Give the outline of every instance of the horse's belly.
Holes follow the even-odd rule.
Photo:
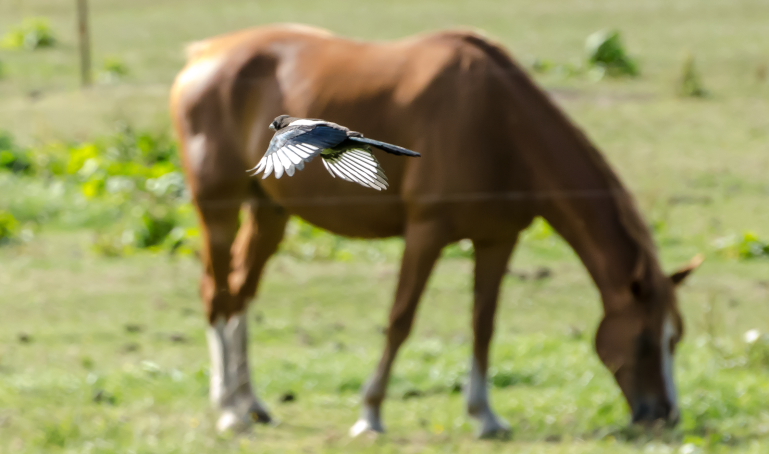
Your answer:
[[[271,199],[285,208],[291,213],[319,227],[340,235],[367,238],[379,238],[400,235],[404,232],[405,216],[404,204],[400,194],[400,181],[402,177],[402,160],[409,158],[380,155],[379,159],[390,181],[390,186],[387,190],[379,191],[337,178],[331,175],[317,159],[307,164],[304,170],[297,172],[293,177],[283,176],[280,180],[271,176],[265,179],[259,179],[259,184]]]
[[[389,202],[363,201],[358,202],[351,200],[327,198],[317,205],[284,203],[290,213],[300,217],[314,225],[340,235],[364,238],[380,238],[400,235],[404,232],[405,219],[403,207],[400,201]]]

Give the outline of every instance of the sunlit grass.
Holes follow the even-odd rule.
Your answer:
[[[724,239],[769,238],[769,183],[769,82],[760,75],[769,58],[766,36],[767,3],[759,0],[704,0],[676,2],[478,0],[366,2],[346,0],[284,2],[105,0],[92,2],[95,69],[119,57],[125,76],[81,93],[78,89],[73,1],[0,1],[0,35],[30,16],[48,17],[58,46],[33,52],[0,50],[4,76],[0,81],[0,129],[7,130],[23,145],[73,140],[87,142],[112,133],[118,120],[152,132],[168,129],[167,89],[183,61],[183,44],[214,34],[277,21],[303,21],[358,38],[391,39],[426,30],[462,25],[478,27],[502,42],[527,66],[537,57],[564,64],[584,61],[584,39],[603,27],[620,30],[628,53],[638,60],[640,78],[593,82],[586,76],[537,75],[538,80],[605,153],[635,195],[655,234],[665,269],[671,270],[701,251],[708,260],[679,292],[687,329],[677,362],[683,418],[676,430],[649,433],[627,429],[628,413],[619,391],[592,351],[592,336],[600,316],[599,296],[575,255],[541,223],[527,232],[505,279],[492,362],[492,394],[495,407],[515,428],[508,442],[476,442],[459,389],[466,381],[470,349],[471,251],[465,243],[449,247],[426,292],[413,336],[398,361],[385,411],[387,436],[350,440],[345,433],[359,412],[359,390],[381,354],[382,330],[392,298],[402,240],[394,239],[372,242],[343,240],[293,222],[281,253],[269,267],[259,299],[251,311],[251,354],[256,386],[282,423],[236,438],[216,435],[207,395],[208,359],[198,287],[200,267],[193,257],[141,253],[110,259],[93,252],[94,232],[114,225],[125,213],[107,200],[86,198],[80,186],[0,172],[0,209],[14,212],[23,234],[0,251],[0,452],[49,453],[326,452],[705,453],[714,452],[765,453],[769,451],[769,262],[759,254],[748,260],[722,247]],[[702,100],[679,97],[681,69],[688,54],[696,58],[698,73],[710,96]],[[294,403],[279,402],[288,391],[297,395]],[[535,279],[543,267],[552,277]]]
[[[358,414],[358,391],[377,361],[383,338],[381,332],[394,283],[396,262],[310,262],[284,253],[271,265],[259,303],[251,310],[251,343],[257,387],[282,423],[276,427],[257,427],[254,435],[241,439],[222,438],[214,434],[207,396],[208,363],[197,291],[198,264],[190,259],[143,254],[120,259],[101,259],[88,251],[86,236],[68,234],[38,237],[34,242],[0,249],[0,300],[5,314],[0,324],[0,447],[28,452],[67,452],[125,450],[140,452],[184,452],[192,449],[283,452],[308,448],[318,452],[356,451],[366,446],[385,452],[404,450],[472,452],[476,450],[558,452],[631,452],[659,445],[660,452],[674,452],[687,443],[700,448],[759,452],[766,447],[769,425],[769,368],[760,349],[769,349],[767,343],[747,344],[736,331],[766,317],[766,308],[749,302],[762,295],[750,282],[755,267],[742,266],[743,276],[733,292],[712,300],[717,319],[701,321],[703,285],[713,274],[705,269],[684,292],[688,333],[677,361],[684,419],[678,429],[653,436],[626,430],[628,414],[618,389],[592,352],[592,334],[599,312],[599,304],[580,266],[559,250],[563,244],[542,245],[542,239],[524,242],[517,261],[520,271],[533,271],[537,263],[554,263],[533,257],[544,247],[561,256],[551,278],[539,281],[506,277],[491,374],[495,407],[516,429],[511,441],[500,445],[473,441],[474,426],[465,414],[460,389],[467,379],[469,351],[470,262],[465,258],[445,259],[430,284],[413,338],[399,359],[385,411],[390,434],[374,442],[348,440],[344,432]],[[296,402],[280,403],[282,394],[295,393]],[[748,309],[733,305],[732,301],[748,301]],[[47,292],[37,291],[43,281]]]

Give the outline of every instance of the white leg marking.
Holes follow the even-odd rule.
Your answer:
[[[673,363],[674,355],[671,349],[671,339],[676,335],[676,329],[669,315],[665,317],[663,326],[661,343],[662,355],[662,369],[666,396],[671,406],[670,418],[673,419],[677,417],[679,412],[678,403],[678,398],[676,385],[674,379],[674,365]]]
[[[381,433],[385,432],[380,419],[379,409],[368,405],[364,404],[360,418],[350,429],[349,434],[352,437],[357,437],[365,433]]]
[[[480,429],[478,433],[479,438],[491,438],[505,436],[509,435],[511,431],[509,424],[503,419],[497,416],[492,409],[489,403],[488,392],[488,384],[477,360],[473,357],[470,375],[470,381],[467,393],[467,406],[469,414],[480,421],[481,425]]]
[[[225,323],[224,319],[220,317],[207,329],[207,337],[209,349],[211,365],[210,376],[210,401],[215,408],[221,408],[223,399],[226,393],[225,388],[226,379],[225,376],[226,367],[227,347],[224,336],[224,329]]]
[[[366,386],[363,393],[363,406],[359,420],[350,428],[349,435],[352,437],[357,437],[364,433],[369,433],[374,432],[383,433],[385,430],[381,420],[381,406],[369,405],[367,396],[382,396],[384,393],[384,381],[381,370],[377,370],[375,374]]]
[[[248,357],[248,342],[247,319],[246,314],[238,314],[231,317],[227,324],[227,334],[231,341],[231,375],[233,378],[233,388],[234,404],[239,407],[241,411],[249,413],[255,413],[265,422],[264,417],[269,418],[267,410],[265,406],[256,396],[252,387]]]
[[[217,424],[217,430],[222,431],[234,430],[239,431],[248,428],[255,421],[255,417],[266,422],[270,419],[266,408],[256,397],[252,390],[247,350],[247,320],[244,314],[236,314],[225,322],[223,318],[218,319],[209,329],[208,336],[212,364],[211,371],[211,400],[215,407],[221,410],[221,414]]]

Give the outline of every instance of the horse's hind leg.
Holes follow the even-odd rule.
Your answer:
[[[377,369],[365,388],[363,395],[363,407],[361,417],[350,430],[350,436],[356,436],[368,431],[384,432],[384,428],[381,419],[381,405],[384,399],[392,365],[400,347],[410,333],[417,305],[433,267],[442,249],[447,243],[443,225],[439,222],[410,223],[406,230],[404,251],[396,296],[391,312],[385,349]]]
[[[211,362],[210,381],[210,396],[213,406],[222,412],[216,426],[219,430],[240,429],[247,425],[246,414],[238,405],[239,395],[233,374],[232,358],[238,344],[237,339],[244,336],[246,320],[236,312],[237,303],[229,284],[232,259],[231,251],[238,229],[238,220],[242,197],[196,197],[195,201],[198,206],[203,230],[203,249],[204,273],[201,283],[201,292],[210,325],[207,334]]]
[[[230,282],[236,305],[235,312],[230,318],[230,323],[234,324],[232,344],[230,355],[230,374],[232,381],[234,402],[239,414],[251,416],[254,421],[268,423],[271,419],[266,407],[255,394],[251,382],[247,350],[248,340],[246,322],[247,304],[255,296],[262,271],[268,260],[276,251],[284,233],[288,215],[283,208],[271,203],[266,199],[255,199],[246,204],[247,214],[232,250],[234,258],[233,271],[230,277]]]
[[[510,241],[494,242],[475,241],[475,271],[473,320],[474,342],[469,386],[467,392],[468,413],[479,421],[481,426],[478,435],[482,438],[509,436],[510,425],[495,414],[490,405],[488,395],[487,372],[489,361],[489,349],[494,327],[494,320],[501,281],[505,273],[508,261],[515,245],[515,239]]]
[[[199,200],[198,204],[205,229],[205,252],[206,270],[202,287],[203,298],[207,304],[210,327],[207,335],[211,357],[211,382],[210,394],[213,405],[221,411],[216,427],[220,431],[247,429],[254,421],[267,422],[271,420],[266,408],[256,396],[252,387],[248,360],[247,303],[255,294],[259,277],[266,262],[275,251],[282,238],[287,216],[282,209],[263,200],[251,200],[245,204],[247,214],[244,224],[238,233],[238,219],[240,204],[235,206],[222,200]]]
[[[242,205],[253,198],[250,180],[245,171],[245,166],[239,156],[238,147],[227,134],[217,129],[218,123],[211,118],[206,121],[198,121],[207,129],[181,135],[184,144],[186,171],[193,199],[198,209],[203,235],[202,254],[204,273],[201,283],[201,292],[209,323],[207,334],[211,363],[210,386],[210,396],[213,406],[221,412],[216,427],[221,431],[232,429],[239,430],[250,426],[255,416],[266,419],[266,414],[259,405],[251,389],[247,362],[245,300],[232,285],[233,248],[239,228],[239,217]],[[182,123],[180,130],[190,129],[187,124]]]

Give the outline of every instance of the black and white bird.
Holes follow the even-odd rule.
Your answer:
[[[285,173],[292,177],[296,169],[301,170],[319,154],[325,167],[333,176],[378,190],[388,189],[388,182],[383,170],[371,150],[372,146],[392,154],[419,158],[420,154],[402,147],[363,137],[361,133],[352,131],[338,124],[318,119],[303,119],[281,114],[270,124],[269,128],[276,131],[267,151],[255,168],[249,170],[253,176],[263,172],[263,180],[274,172],[277,179]]]

